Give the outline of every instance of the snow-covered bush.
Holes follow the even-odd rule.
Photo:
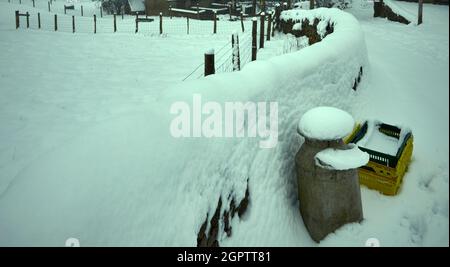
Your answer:
[[[352,0],[316,0],[316,3],[317,7],[333,7],[341,9],[346,9],[351,7],[352,5]]]

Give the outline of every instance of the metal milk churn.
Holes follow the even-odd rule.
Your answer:
[[[363,219],[363,215],[358,174],[357,168],[368,163],[369,158],[367,153],[363,152],[353,145],[347,145],[341,140],[353,130],[354,121],[350,114],[339,109],[328,107],[319,107],[310,110],[303,115],[298,126],[298,131],[305,139],[295,158],[298,186],[298,196],[300,204],[300,212],[307,229],[313,240],[319,242],[329,234],[345,224],[355,222],[359,222]]]

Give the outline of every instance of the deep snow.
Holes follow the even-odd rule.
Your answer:
[[[296,78],[299,84],[290,84],[286,91],[274,90],[263,91],[260,87],[278,83],[267,70],[283,67],[280,59],[271,60],[271,43],[260,53],[265,62],[247,65],[249,71],[240,73],[240,81],[245,81],[246,73],[262,72],[267,81],[253,84],[234,84],[224,89],[222,83],[233,79],[228,74],[172,86],[194,67],[207,49],[221,46],[229,35],[151,36],[127,34],[103,35],[56,33],[41,31],[18,31],[11,29],[13,9],[3,0],[0,4],[0,49],[5,52],[0,55],[0,123],[0,186],[0,245],[64,245],[67,238],[77,237],[82,245],[152,245],[156,246],[195,245],[197,232],[207,213],[213,213],[219,196],[233,191],[237,199],[242,198],[248,177],[250,186],[250,204],[248,212],[241,222],[235,217],[232,238],[220,237],[222,246],[316,246],[306,232],[298,210],[293,158],[302,141],[295,131],[298,120],[303,112],[316,105],[331,105],[345,109],[358,120],[375,118],[387,123],[409,126],[415,136],[413,158],[399,195],[390,198],[362,186],[362,200],[365,220],[360,224],[347,225],[327,237],[320,246],[363,246],[368,238],[377,238],[382,246],[413,246],[448,245],[448,7],[425,5],[423,26],[404,25],[372,18],[369,9],[354,8],[351,12],[357,17],[365,34],[369,64],[358,92],[337,89],[349,78],[330,71],[332,64]],[[256,139],[173,139],[168,132],[170,119],[168,105],[171,99],[190,100],[194,91],[202,91],[208,99],[220,100],[275,99],[280,103],[279,145],[272,150],[258,148]],[[330,34],[325,40],[301,52],[307,59],[308,50],[319,54],[333,38]],[[323,77],[336,78],[337,84],[328,83]],[[398,3],[402,8],[412,9],[411,3]],[[310,85],[321,80],[319,90]],[[275,73],[284,76],[299,70],[291,69],[287,74]],[[360,52],[349,47],[350,52]]]

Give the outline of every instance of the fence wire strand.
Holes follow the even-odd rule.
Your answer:
[[[217,66],[215,69],[215,73],[220,73],[231,72],[235,71],[235,68],[233,58],[234,57],[232,43],[228,42],[220,48],[215,52],[215,65]],[[244,34],[238,34],[239,42],[239,55],[240,69],[242,69],[245,65],[251,61],[252,47],[252,38],[250,34]],[[200,78],[204,76],[204,62],[198,66],[184,78],[183,81],[192,79],[196,79]]]

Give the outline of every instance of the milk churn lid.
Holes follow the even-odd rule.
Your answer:
[[[342,149],[328,148],[323,150],[319,152],[314,156],[316,165],[323,168],[333,170],[342,170],[355,169],[365,165],[369,162],[370,158],[368,153],[360,150],[357,145],[353,144],[349,144],[347,149]]]
[[[336,140],[341,139],[351,133],[355,124],[353,117],[347,112],[337,108],[332,107],[320,106],[321,107],[316,107],[309,110],[303,115],[299,122],[297,130],[299,134],[309,139],[322,140]]]

